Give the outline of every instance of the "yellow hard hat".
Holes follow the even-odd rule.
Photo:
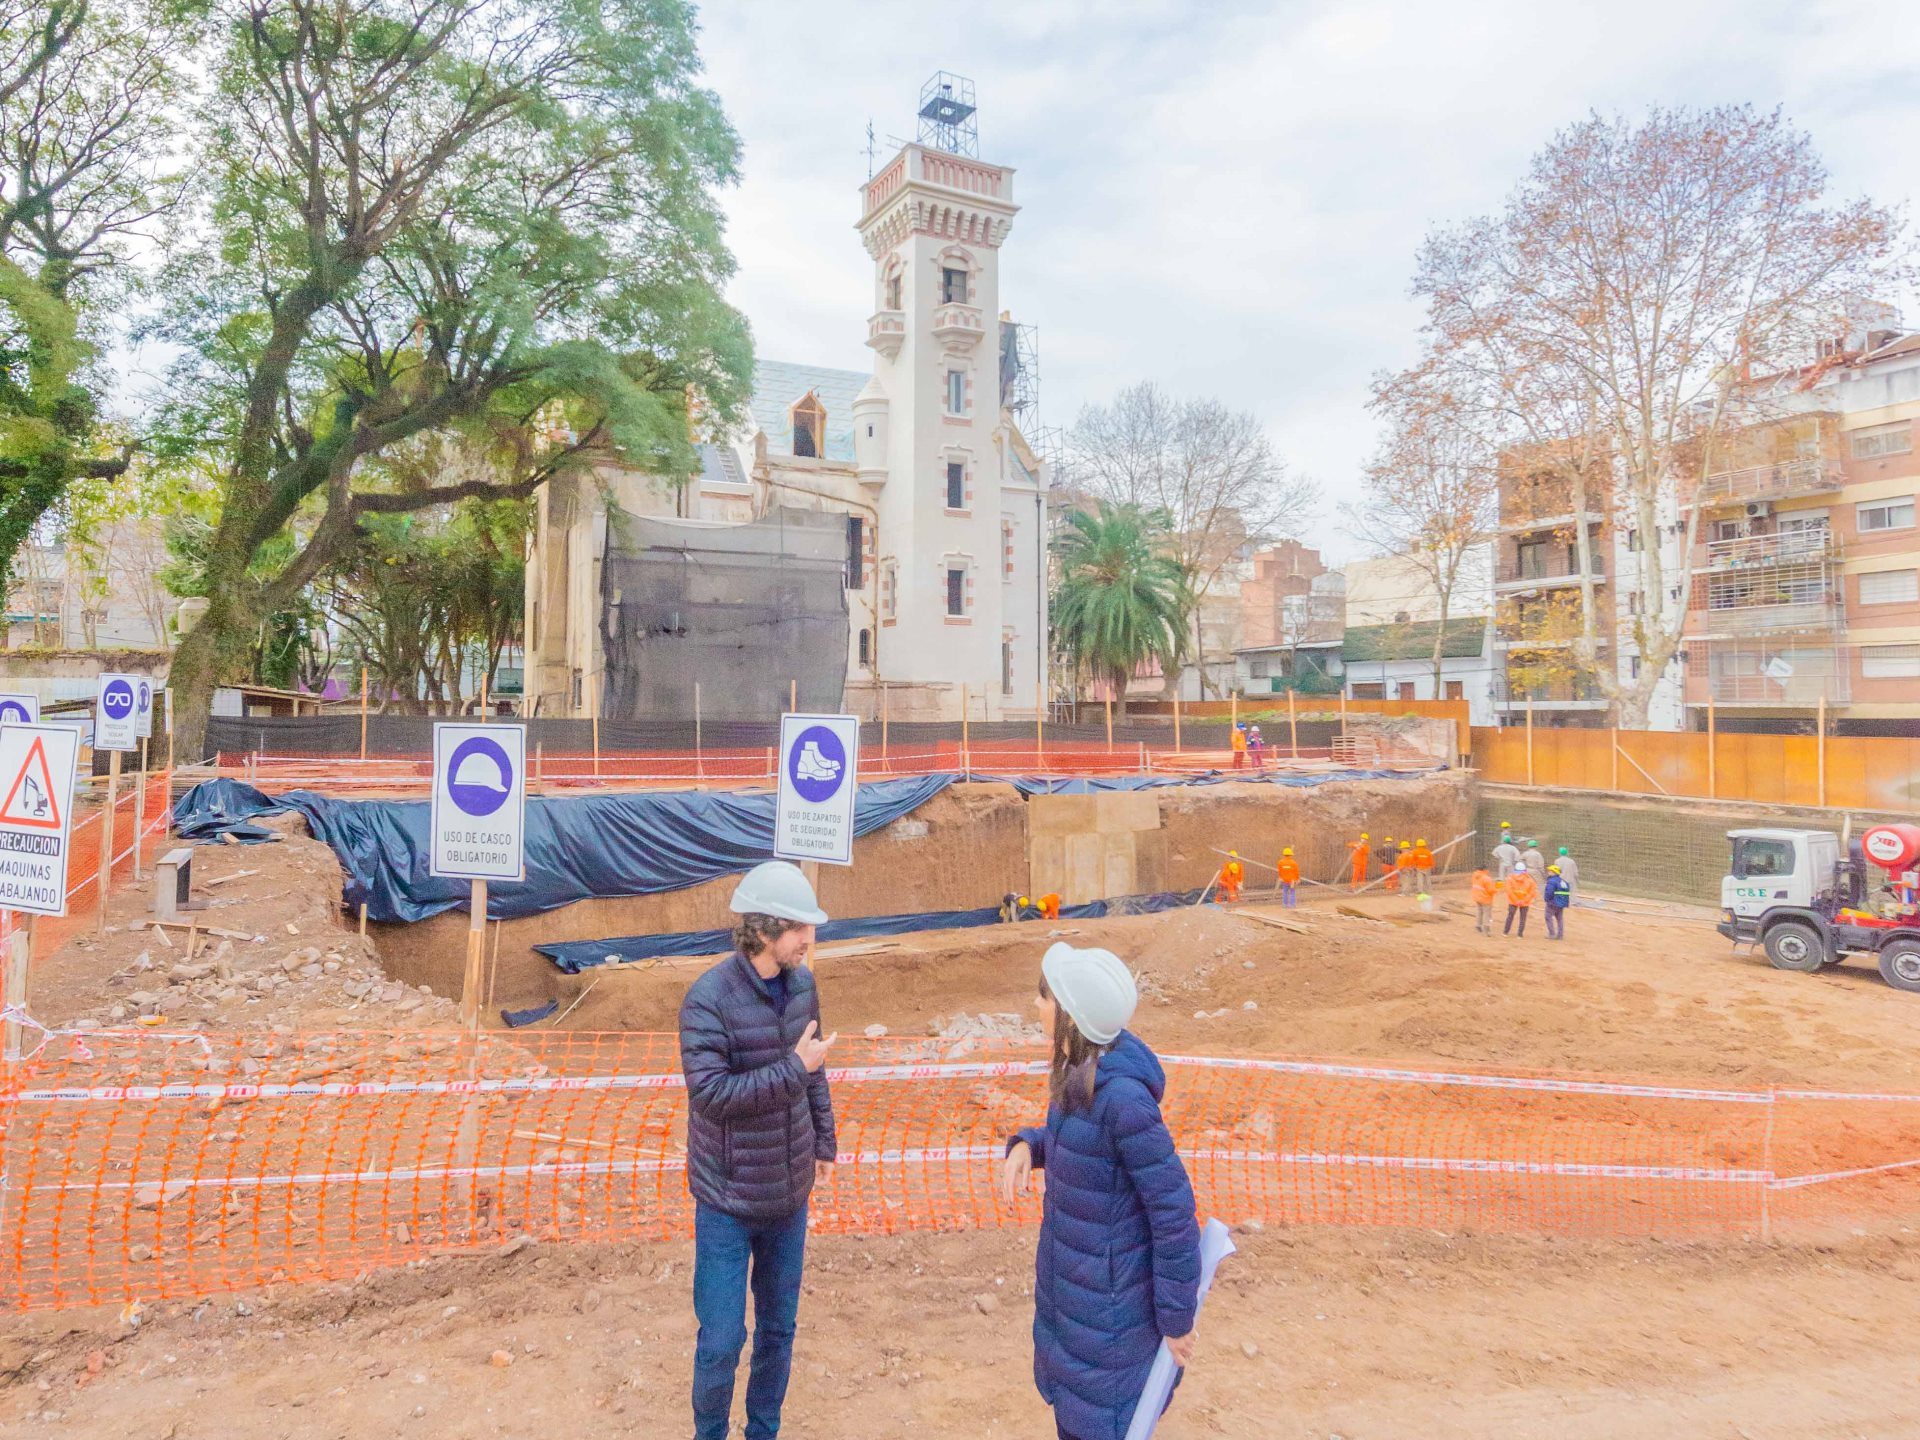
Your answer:
[[[1501,829],[1511,829],[1511,821],[1501,821]]]
[[[1400,842],[1400,848],[1404,850],[1411,848],[1411,842],[1403,841]]]
[[[1237,850],[1230,850],[1229,853],[1230,858],[1238,858],[1238,854]]]
[[[1427,842],[1422,838],[1415,841],[1418,846],[1424,847]]]
[[[1031,903],[1029,897],[1023,895],[1018,898],[1018,905],[1026,906]]]
[[[1284,855],[1289,856],[1294,853],[1292,847],[1284,847],[1282,853]]]
[[[1361,832],[1360,839],[1362,840],[1366,840],[1370,838],[1369,832]]]

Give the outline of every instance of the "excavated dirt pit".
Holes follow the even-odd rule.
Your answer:
[[[1920,1275],[1906,1214],[1810,1243],[1547,1240],[1417,1228],[1274,1227],[1245,1233],[1202,1322],[1201,1356],[1159,1436],[1295,1437],[1714,1436],[1767,1440],[1920,1434],[1920,1379],[1897,1340],[1909,1327]],[[1370,894],[1343,915],[1325,890],[1283,919],[1311,927],[1301,934],[1212,907],[1141,917],[912,936],[817,962],[830,1027],[908,1035],[1026,1012],[1041,951],[1054,935],[1115,948],[1141,973],[1140,1035],[1170,1053],[1338,1057],[1425,1067],[1521,1068],[1743,1087],[1782,1085],[1920,1093],[1914,1004],[1859,964],[1798,976],[1729,953],[1704,911],[1575,910],[1566,943],[1477,936],[1456,885],[1435,919],[1398,897]],[[688,1242],[534,1247],[504,1259],[436,1259],[345,1284],[297,1286],[152,1307],[136,1329],[111,1309],[39,1313],[0,1320],[0,1430],[111,1437],[474,1436],[580,1433],[650,1437],[684,1434],[691,1348]],[[1028,1375],[1031,1231],[894,1237],[822,1236],[813,1243],[786,1434],[843,1440],[1050,1434]],[[196,867],[202,882],[253,869],[208,891],[234,940],[224,974],[173,976],[150,933],[131,930],[135,897],[115,902],[110,933],[47,958],[36,972],[34,1010],[50,1024],[108,1021],[114,1006],[209,1031],[446,1025],[451,1005],[390,980],[333,905],[339,876],[323,848],[293,837],[275,846],[210,848]],[[568,1029],[669,1029],[698,960],[570,980]],[[1860,1144],[1881,1144],[1878,1110],[1859,1117]]]

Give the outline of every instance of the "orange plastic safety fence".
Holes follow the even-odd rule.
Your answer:
[[[858,763],[863,781],[936,773],[958,773],[972,777],[1109,775],[1284,772],[1297,768],[1324,770],[1330,765],[1416,770],[1433,769],[1436,759],[1408,745],[1369,741],[1364,756],[1338,748],[1269,746],[1260,766],[1245,752],[1236,768],[1232,751],[1073,741],[999,740],[964,743],[958,740],[863,748]],[[540,749],[529,759],[529,787],[537,794],[601,788],[770,787],[775,779],[775,753],[768,746],[694,751],[559,751]],[[357,758],[328,755],[279,755],[221,752],[217,772],[272,792],[301,788],[388,795],[425,794],[431,783],[431,759],[424,755]]]
[[[67,880],[67,914],[57,917],[37,917],[34,946],[36,955],[49,955],[72,936],[93,927],[97,922],[105,829],[103,819],[106,809],[103,790],[97,801],[83,803],[72,824]],[[167,844],[171,781],[170,772],[150,772],[143,780],[136,773],[124,776],[114,809],[113,848],[110,889],[113,893],[135,880],[137,847],[142,874]],[[10,933],[20,917],[0,910],[0,938]]]
[[[10,1075],[4,1096],[6,1182],[0,1233],[0,1304],[23,1308],[197,1295],[273,1281],[347,1277],[372,1267],[493,1247],[519,1234],[559,1242],[684,1235],[692,1218],[684,1177],[685,1098],[674,1035],[546,1033],[534,1036],[340,1033],[251,1036],[96,1033],[52,1035]],[[1235,1221],[1416,1226],[1569,1236],[1757,1236],[1787,1224],[1812,1230],[1920,1209],[1920,1097],[1696,1089],[1558,1077],[1422,1071],[1295,1061],[1169,1057],[1165,1112],[1194,1181],[1201,1212]],[[861,1234],[1033,1224],[1038,1202],[1002,1205],[995,1184],[1006,1136],[1043,1118],[1045,1065],[1034,1049],[940,1040],[847,1041],[832,1079],[841,1161],[811,1207],[815,1229]]]

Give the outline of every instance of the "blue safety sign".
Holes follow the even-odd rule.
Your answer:
[[[516,880],[524,878],[525,725],[497,723],[493,724],[437,724],[434,728],[434,784],[432,797],[430,874],[438,877]]]
[[[109,673],[100,676],[97,695],[94,748],[109,751],[130,751],[137,748],[137,688],[141,677]]]
[[[851,715],[783,715],[773,854],[782,858],[850,865],[852,861],[853,822],[858,770],[859,720]]]

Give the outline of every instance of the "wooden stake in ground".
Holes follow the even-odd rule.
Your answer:
[[[459,1014],[460,1025],[471,1037],[477,1035],[480,1026],[485,980],[485,940],[488,882],[481,878],[470,881],[470,922]]]
[[[1826,787],[1827,731],[1826,698],[1824,691],[1818,696],[1817,719],[1817,805],[1823,807],[1827,804]]]
[[[363,664],[361,675],[360,700],[360,758],[363,762],[367,759],[368,747],[368,698],[369,676],[368,668]]]
[[[593,678],[593,701],[591,714],[594,778],[598,780],[601,774],[601,747],[600,730],[603,695],[603,677],[597,671]],[[698,686],[696,681],[696,742],[698,735]]]
[[[967,684],[963,681],[960,686],[962,735],[961,756],[961,766],[963,774],[967,773],[970,769],[969,693]]]
[[[1176,682],[1172,703],[1173,707],[1173,720],[1174,748],[1176,752],[1182,750],[1181,735],[1181,719],[1180,698]]]
[[[1107,750],[1111,753],[1113,746],[1113,732],[1112,699],[1110,694],[1105,700],[1105,721]]]
[[[35,915],[9,912],[11,927],[5,960],[3,1007],[10,1016],[27,1013],[29,1001],[29,975]],[[18,1061],[22,1056],[24,1027],[19,1021],[9,1018],[4,1026],[4,1058],[10,1064]]]
[[[1299,759],[1298,746],[1296,700],[1296,692],[1290,687],[1288,691],[1288,711],[1291,755],[1294,760]]]
[[[1036,701],[1036,768],[1044,771],[1044,681],[1042,676],[1037,675],[1035,691]]]
[[[141,847],[144,834],[145,802],[148,773],[148,738],[142,737],[140,743],[135,803],[133,849],[134,877],[136,881],[142,880],[142,864]]]
[[[114,823],[121,767],[121,751],[110,751],[109,787],[106,808],[102,816],[101,847],[98,874],[98,912],[97,929],[104,931],[107,912],[115,838]]]
[[[1710,694],[1707,706],[1707,786],[1709,798],[1717,798],[1716,759],[1717,755],[1716,734],[1716,719],[1714,702]]]

